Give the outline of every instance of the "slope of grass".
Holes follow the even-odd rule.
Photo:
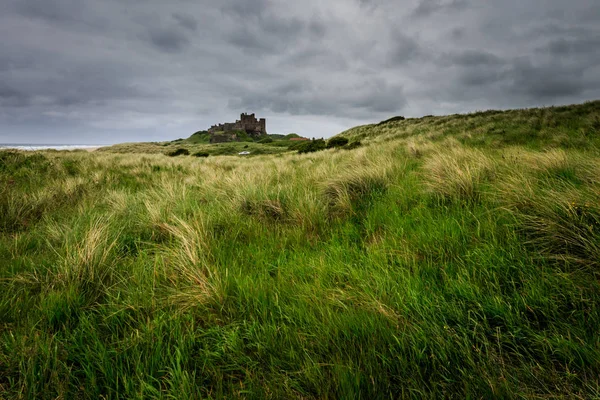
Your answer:
[[[339,135],[355,140],[360,140],[369,138],[377,140],[390,140],[411,138],[432,141],[439,141],[451,136],[466,145],[485,148],[518,145],[537,150],[548,147],[577,148],[586,148],[591,145],[598,146],[600,142],[600,101],[593,101],[578,105],[532,109],[501,111],[491,110],[462,115],[440,116],[430,116],[401,120],[391,119],[378,124],[366,125],[350,129]]]
[[[344,134],[366,145],[350,151],[332,149],[310,154],[259,155],[251,158],[220,157],[169,157],[159,154],[0,152],[0,398],[595,398],[600,396],[600,150],[594,125],[598,102],[565,108],[409,120],[358,128]],[[529,132],[525,121],[535,121],[540,112],[560,124],[523,139],[514,132]],[[511,140],[483,133],[502,128]]]

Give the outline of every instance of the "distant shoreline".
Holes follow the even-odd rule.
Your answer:
[[[78,150],[85,150],[91,152],[96,150],[101,147],[105,147],[110,145],[95,145],[73,144],[0,144],[0,150],[9,149],[28,151],[51,150],[61,150],[65,151]]]

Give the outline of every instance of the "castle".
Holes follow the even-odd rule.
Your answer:
[[[239,131],[244,131],[251,135],[263,135],[267,133],[266,128],[266,119],[262,117],[259,121],[255,117],[255,113],[251,114],[242,113],[239,120],[234,123],[227,123],[210,126],[212,127],[207,131],[210,133],[224,132]]]

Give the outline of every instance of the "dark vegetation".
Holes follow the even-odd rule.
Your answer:
[[[325,147],[330,148],[343,147],[347,145],[349,141],[350,140],[342,136],[335,136],[327,141],[327,146]]]
[[[189,150],[188,150],[184,148],[179,148],[171,152],[167,153],[168,156],[173,157],[184,155],[188,155],[190,154]]]
[[[403,121],[407,118],[404,117],[402,116],[396,116],[383,121],[377,124],[379,126],[394,122]]]
[[[326,142],[322,139],[318,139],[314,140],[306,141],[299,142],[291,148],[297,150],[299,154],[315,152],[326,149]]]

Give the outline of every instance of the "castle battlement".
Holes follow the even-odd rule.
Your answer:
[[[267,133],[266,128],[266,118],[256,119],[254,112],[251,114],[243,113],[240,115],[240,119],[233,123],[226,123],[214,125],[209,128],[207,132],[213,133],[223,131],[227,132],[230,131],[244,131],[251,135],[261,135]]]

